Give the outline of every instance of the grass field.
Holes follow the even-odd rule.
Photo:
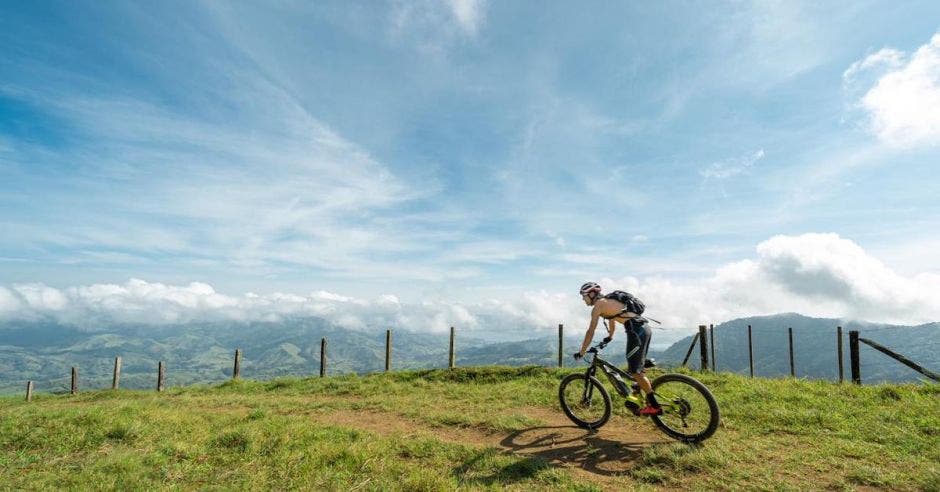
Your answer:
[[[340,377],[231,382],[213,387],[172,388],[163,393],[132,391],[95,391],[75,395],[38,395],[31,404],[14,397],[0,398],[0,489],[139,489],[148,488],[393,490],[514,489],[606,490],[611,489],[765,489],[769,490],[854,489],[940,490],[940,385],[866,386],[788,379],[752,379],[730,374],[693,374],[711,388],[722,408],[722,425],[714,437],[698,448],[669,441],[650,422],[625,416],[620,398],[614,397],[615,418],[595,434],[571,427],[557,406],[556,393],[559,380],[572,370],[485,367]]]

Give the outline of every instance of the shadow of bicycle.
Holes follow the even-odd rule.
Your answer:
[[[594,432],[573,426],[541,426],[524,429],[507,435],[500,443],[503,448],[513,453],[540,458],[551,465],[561,465],[578,467],[589,472],[606,476],[621,475],[633,468],[645,448],[663,443],[663,441],[640,439],[623,441],[601,437],[601,432]]]

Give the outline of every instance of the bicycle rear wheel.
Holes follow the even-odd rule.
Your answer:
[[[611,400],[608,393],[597,379],[593,377],[589,377],[584,374],[571,374],[562,380],[559,390],[559,401],[564,412],[572,422],[581,427],[591,429],[597,429],[607,422],[611,414]]]
[[[668,435],[683,442],[698,443],[708,438],[716,431],[720,421],[719,408],[712,394],[702,383],[691,377],[680,374],[667,374],[655,379],[652,383],[652,387],[664,411],[663,415],[651,417],[655,425]]]

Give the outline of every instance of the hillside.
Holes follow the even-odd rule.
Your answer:
[[[712,389],[721,406],[723,422],[715,436],[697,448],[669,441],[647,421],[625,417],[620,397],[614,397],[615,418],[595,434],[571,426],[556,406],[557,381],[571,370],[487,367],[450,370],[408,371],[381,375],[229,382],[216,386],[173,388],[164,393],[125,390],[89,392],[75,396],[43,394],[30,403],[11,397],[0,398],[0,482],[13,489],[85,488],[106,489],[196,488],[377,490],[532,489],[602,490],[715,489],[740,488],[787,490],[826,489],[938,490],[940,484],[940,385],[859,386],[790,379],[752,379],[730,374],[694,374]]]

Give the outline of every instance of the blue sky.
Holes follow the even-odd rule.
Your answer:
[[[940,152],[940,95],[940,4],[933,2],[590,3],[453,1],[434,2],[3,2],[0,31],[0,286],[39,284],[57,289],[96,284],[124,285],[131,278],[174,286],[203,282],[220,292],[305,293],[319,290],[366,298],[389,294],[409,303],[430,297],[478,303],[523,292],[553,294],[571,291],[587,279],[606,279],[609,285],[651,290],[648,284],[705,287],[730,265],[761,261],[789,238],[826,237],[884,266],[903,283],[940,274],[940,180],[935,179]]]

